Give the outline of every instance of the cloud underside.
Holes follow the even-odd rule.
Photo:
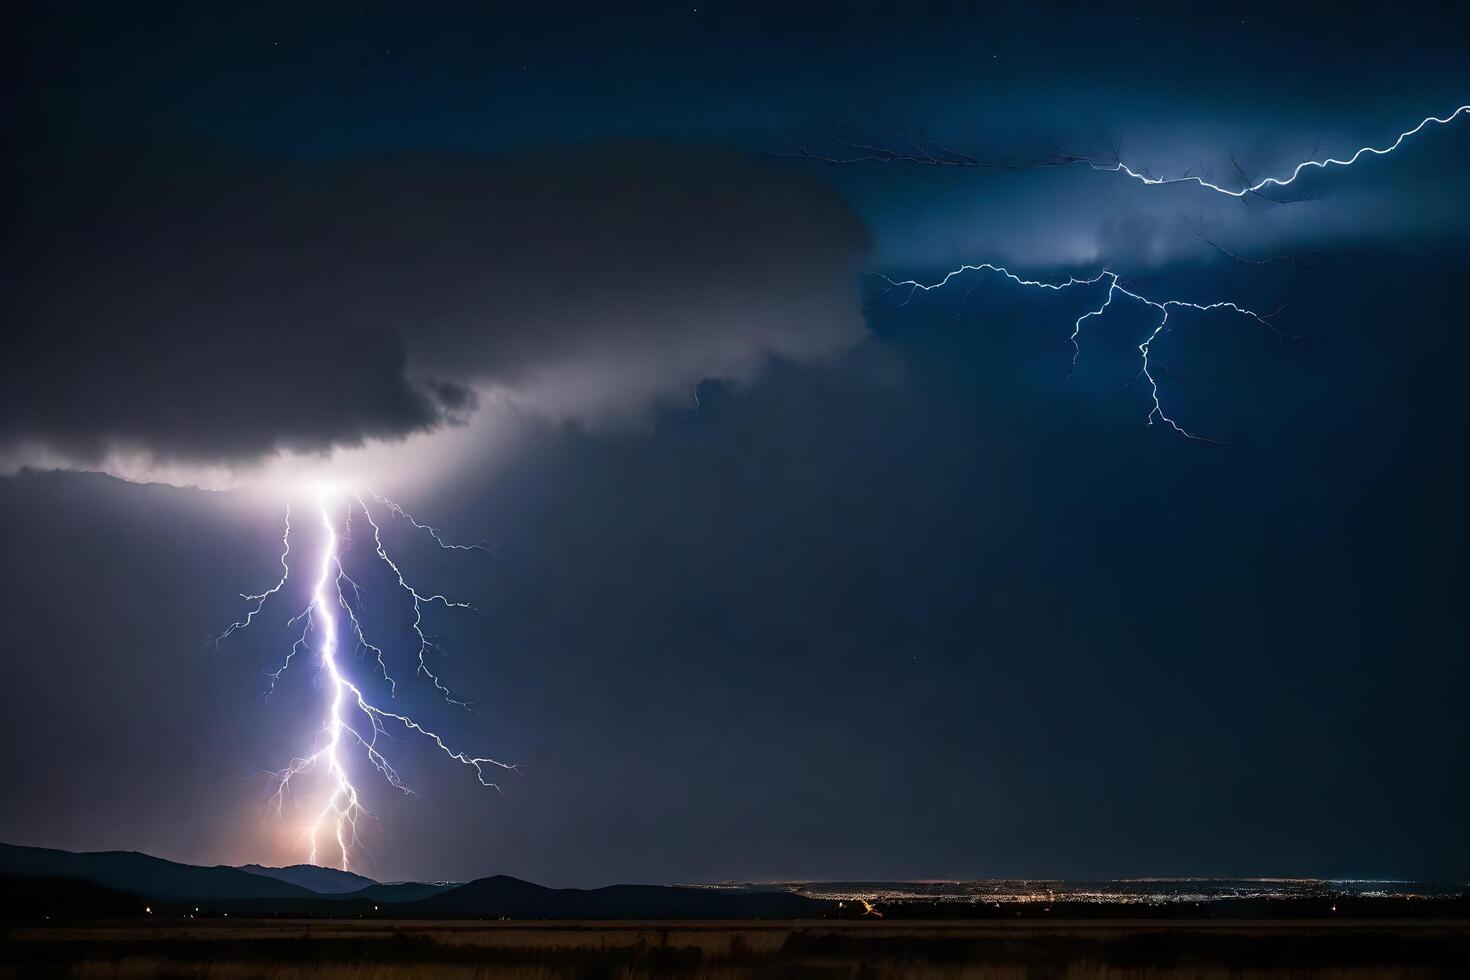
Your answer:
[[[864,229],[836,194],[815,180],[713,147],[608,143],[485,159],[400,156],[369,161],[290,163],[171,148],[69,164],[41,180],[16,179],[2,249],[17,286],[0,299],[9,338],[0,365],[0,455],[88,468],[120,453],[165,464],[252,465],[282,451],[310,453],[405,437],[466,419],[486,391],[549,417],[596,426],[635,423],[663,401],[686,400],[702,379],[749,380],[772,357],[811,362],[850,346],[864,335],[855,280],[867,242]]]

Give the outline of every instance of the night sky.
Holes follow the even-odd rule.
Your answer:
[[[1187,184],[1152,187],[1083,165],[1010,169],[874,164],[830,167],[788,156],[792,143],[831,155],[848,129],[918,133],[981,159],[1026,164],[1056,153],[1121,158],[1160,176],[1197,173],[1232,186],[1371,144],[1470,102],[1470,31],[1429,4],[1181,8],[1098,5],[732,4],[693,0],[630,9],[446,4],[6,4],[0,7],[0,328],[0,770],[0,841],[77,849],[135,849],[190,863],[300,862],[299,824],[268,814],[266,777],[309,743],[322,686],[299,664],[263,699],[300,602],[215,649],[210,640],[278,575],[283,504],[306,479],[362,480],[478,552],[443,552],[400,520],[383,527],[406,571],[479,612],[430,611],[442,674],[476,711],[446,706],[421,679],[398,699],[464,747],[522,764],[493,790],[415,741],[392,746],[414,798],[361,776],[381,825],[358,868],[386,880],[516,875],[556,886],[668,880],[1295,875],[1463,880],[1469,875],[1465,638],[1466,267],[1470,259],[1470,116],[1428,129],[1394,153],[1240,201]],[[1199,442],[1152,424],[1136,351],[1158,318],[1135,303],[1085,321],[1075,373],[1067,335],[1106,287],[1043,294],[982,273],[913,297],[878,278],[936,280],[960,264],[990,261],[1047,281],[1111,270],[1146,295],[1272,309],[1286,340],[1241,316],[1181,312],[1154,346],[1162,404]],[[402,636],[404,609],[386,608],[386,634]]]

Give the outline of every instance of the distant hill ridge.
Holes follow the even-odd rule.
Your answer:
[[[340,894],[357,891],[379,884],[376,880],[362,875],[339,869],[306,864],[301,864],[284,867],[269,867],[256,864],[248,864],[239,867],[243,871],[300,886],[321,894]]]
[[[567,919],[794,918],[821,918],[835,903],[811,899],[786,891],[727,891],[687,886],[615,885],[594,889],[553,889],[501,875],[474,881],[413,904],[416,912],[449,917]]]
[[[45,848],[0,844],[0,872],[15,875],[66,877],[81,879],[118,891],[161,898],[203,900],[290,898],[315,898],[319,894],[302,886],[228,866],[201,867],[174,862],[133,851],[114,851],[81,853]]]
[[[58,883],[63,879],[91,884],[121,895],[210,905],[213,911],[253,916],[332,916],[388,913],[397,917],[569,919],[719,918],[821,918],[837,904],[808,898],[785,891],[728,891],[686,886],[616,885],[594,889],[553,889],[501,875],[457,885],[438,883],[378,883],[362,875],[311,866],[282,868],[185,865],[135,852],[78,852],[0,844],[0,874],[8,891],[23,896],[26,891],[44,887],[67,895]],[[25,908],[24,900],[6,904]]]

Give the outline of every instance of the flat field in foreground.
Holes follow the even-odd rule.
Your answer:
[[[1321,978],[1341,979],[1470,977],[1470,923],[1463,920],[1149,920],[1115,921],[1082,919],[1050,922],[870,921],[559,922],[219,920],[14,924],[0,931],[0,977],[65,976],[96,978],[362,978],[759,977],[884,978],[917,977],[1076,980],[1133,978]]]

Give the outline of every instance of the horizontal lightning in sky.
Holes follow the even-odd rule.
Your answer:
[[[1023,287],[1055,291],[1107,282],[1107,293],[1098,308],[1084,312],[1076,319],[1069,339],[1073,349],[1072,368],[1074,372],[1080,350],[1079,340],[1084,321],[1104,314],[1119,295],[1153,309],[1160,316],[1155,327],[1138,346],[1141,364],[1136,380],[1146,381],[1152,402],[1146,424],[1162,423],[1186,438],[1208,442],[1221,442],[1188,430],[1165,411],[1151,360],[1153,344],[1169,325],[1171,311],[1228,312],[1254,320],[1283,338],[1304,339],[1297,335],[1283,333],[1271,321],[1272,314],[1262,314],[1227,300],[1203,304],[1175,299],[1155,299],[1122,286],[1119,274],[1106,269],[1089,278],[1070,277],[1066,282],[1048,282],[1023,278],[1000,265],[986,263],[961,265],[934,282],[923,283],[913,279],[898,281],[879,275],[892,288],[908,288],[905,306],[917,292],[939,290],[965,273],[995,272]],[[1120,161],[1106,165],[1091,159],[1067,158],[1057,162],[1086,162],[1099,171],[1120,172],[1149,186],[1189,183],[1238,199],[1274,187],[1287,187],[1309,170],[1351,166],[1367,155],[1384,156],[1396,151],[1404,142],[1432,125],[1445,125],[1470,112],[1470,105],[1464,105],[1443,117],[1429,116],[1382,147],[1363,146],[1347,157],[1303,161],[1284,177],[1270,177],[1239,188],[1228,188],[1197,176],[1159,178],[1131,169]],[[885,162],[900,161],[964,166],[971,158],[938,156],[907,140],[916,151],[868,158]],[[978,160],[968,165],[982,165]]]
[[[1288,187],[1308,170],[1352,166],[1365,156],[1385,156],[1395,151],[1407,140],[1432,125],[1446,125],[1462,115],[1470,114],[1470,105],[1462,105],[1444,117],[1428,116],[1410,129],[1401,133],[1390,144],[1381,147],[1363,146],[1346,158],[1329,158],[1300,162],[1287,177],[1269,177],[1240,188],[1228,188],[1194,175],[1169,178],[1153,177],[1130,168],[1120,161],[1106,164],[1091,160],[1087,161],[1096,170],[1118,172],[1148,185],[1162,185],[1182,183],[1193,183],[1212,191],[1238,198],[1274,187]]]
[[[1172,310],[1191,310],[1199,312],[1224,311],[1248,318],[1267,328],[1279,337],[1297,339],[1295,335],[1283,333],[1270,320],[1271,314],[1262,314],[1229,301],[1220,301],[1204,304],[1174,299],[1154,299],[1124,287],[1117,273],[1105,270],[1090,278],[1070,278],[1064,282],[1049,282],[1026,279],[1001,266],[990,263],[962,265],[932,283],[923,283],[913,279],[898,281],[879,275],[892,288],[907,288],[908,292],[900,307],[908,304],[917,293],[941,289],[967,273],[994,272],[1023,287],[1055,291],[1107,282],[1107,292],[1098,308],[1083,313],[1076,318],[1069,340],[1073,348],[1072,367],[1074,372],[1080,351],[1080,339],[1083,323],[1092,317],[1101,317],[1119,295],[1153,309],[1160,318],[1150,335],[1137,347],[1142,365],[1136,379],[1147,382],[1152,404],[1146,419],[1148,426],[1160,421],[1180,435],[1192,440],[1214,443],[1223,441],[1188,431],[1164,410],[1151,360],[1152,345],[1168,325]]]
[[[834,141],[853,152],[846,156],[833,156],[815,152],[800,143],[774,155],[810,160],[830,165],[851,165],[867,163],[902,163],[929,166],[1015,170],[1058,167],[1083,164],[1099,172],[1119,173],[1150,186],[1190,183],[1229,197],[1241,198],[1273,188],[1290,186],[1309,170],[1352,166],[1365,157],[1390,155],[1408,140],[1432,126],[1444,126],[1463,116],[1470,116],[1470,105],[1462,105],[1444,116],[1427,116],[1383,146],[1361,146],[1345,158],[1331,157],[1300,162],[1285,176],[1269,177],[1237,187],[1228,187],[1210,181],[1201,176],[1156,177],[1128,166],[1120,160],[1073,154],[1049,154],[1035,159],[1015,161],[983,159],[951,149],[926,138],[915,138],[891,127],[887,127],[888,141],[873,141],[850,127],[842,132],[828,133]]]
[[[447,702],[468,707],[453,695],[428,665],[428,652],[435,648],[423,630],[423,608],[437,602],[448,608],[470,608],[440,594],[423,594],[410,584],[384,545],[379,524],[361,494],[320,491],[316,500],[323,538],[312,595],[305,609],[288,621],[288,628],[301,623],[301,631],[278,669],[268,673],[271,691],[299,653],[314,651],[326,693],[323,718],[310,752],[271,774],[276,786],[271,802],[281,814],[294,781],[310,772],[319,774],[326,795],[305,830],[310,863],[319,863],[323,842],[334,848],[345,871],[361,845],[360,822],[371,818],[349,768],[347,754],[354,749],[397,791],[413,793],[380,748],[379,739],[395,729],[421,736],[454,761],[473,770],[482,786],[500,789],[490,777],[496,769],[513,771],[515,766],[487,757],[478,757],[452,748],[439,734],[406,713],[390,710],[371,700],[360,685],[347,674],[339,656],[344,622],[356,647],[371,654],[393,697],[399,687],[389,671],[383,650],[369,641],[359,614],[364,593],[344,566],[337,516],[349,536],[354,515],[362,516],[371,527],[375,556],[389,567],[400,587],[412,603],[418,673],[428,677]],[[285,588],[291,574],[291,513],[288,507],[281,558],[282,575],[275,585],[261,593],[241,595],[251,606],[244,617],[222,632],[215,643],[252,624],[268,600]],[[460,550],[480,547],[449,544],[436,529],[417,521],[389,499],[373,494],[373,499],[420,530],[427,531],[441,549]]]

